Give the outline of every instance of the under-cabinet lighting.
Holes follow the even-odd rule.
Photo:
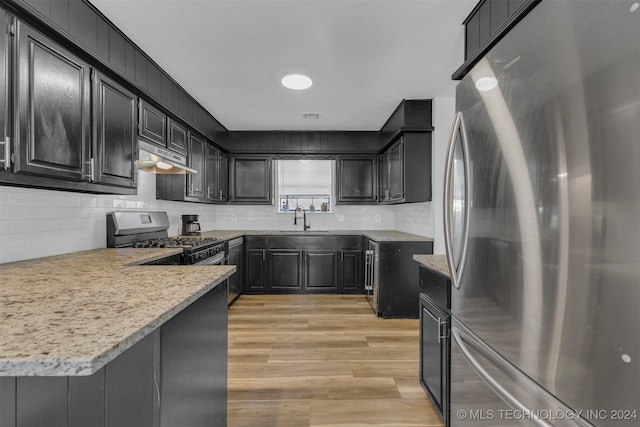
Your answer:
[[[170,165],[162,161],[158,161],[155,166],[161,169],[167,170],[172,168],[172,165]]]

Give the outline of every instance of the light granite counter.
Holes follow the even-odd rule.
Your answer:
[[[414,255],[413,259],[421,265],[437,272],[450,279],[450,272],[448,263],[446,255]]]
[[[243,236],[277,236],[290,235],[331,236],[354,235],[361,235],[377,242],[390,241],[433,241],[433,238],[418,235],[394,230],[338,230],[324,231],[311,229],[307,231],[287,230],[214,230],[202,232],[202,237],[212,237],[221,240],[229,240]]]
[[[163,324],[235,272],[235,266],[144,266],[140,264],[181,252],[181,249],[114,249],[93,250],[0,265],[0,376],[79,376],[92,374]]]

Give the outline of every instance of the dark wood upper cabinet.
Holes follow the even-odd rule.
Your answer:
[[[15,81],[15,124],[14,128],[16,147],[15,165],[14,172],[46,176],[74,180],[90,180],[91,137],[90,126],[90,68],[88,64],[39,32],[18,21],[16,27],[16,41],[15,58],[17,74]]]
[[[130,187],[135,187],[137,174],[135,162],[137,158],[137,146],[136,131],[137,121],[136,96],[111,79],[98,72],[94,72],[93,84],[94,90],[93,105],[94,145],[95,181],[106,184]]]
[[[169,117],[167,120],[167,134],[168,138],[167,143],[167,148],[180,153],[186,155],[188,151],[188,131],[186,127],[175,120]]]
[[[272,179],[271,168],[272,160],[270,156],[235,156],[230,158],[229,169],[230,183],[229,200],[234,203],[268,204],[272,204]]]
[[[337,159],[337,178],[336,182],[337,190],[337,204],[369,204],[376,203],[378,199],[377,170],[377,156],[360,156],[346,157],[339,156]]]
[[[229,156],[221,151],[219,154],[219,168],[218,172],[219,176],[218,189],[218,202],[227,202],[229,199]]]
[[[217,147],[210,143],[207,143],[205,153],[205,200],[214,203],[226,202],[228,199],[228,156],[221,152]]]
[[[468,73],[478,60],[496,43],[532,9],[542,0],[480,0],[464,21],[465,31],[465,47],[464,52],[465,62],[452,75],[453,80],[460,80]]]
[[[142,99],[139,101],[139,135],[163,147],[166,147],[167,117],[162,111],[152,106]]]
[[[393,145],[381,156],[380,169],[380,199],[382,202],[389,201],[401,201],[404,197],[404,142],[402,136],[400,140]]]
[[[194,174],[187,175],[187,197],[198,199],[204,199],[205,167],[205,140],[199,135],[190,132],[189,137],[189,153],[188,157],[189,161],[189,166],[198,172]]]
[[[401,135],[381,156],[380,169],[380,202],[385,203],[402,203],[430,201],[432,193],[431,184],[431,132],[412,132]]]

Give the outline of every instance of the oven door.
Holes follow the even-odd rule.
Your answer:
[[[215,255],[215,256],[204,259],[192,265],[225,265],[227,261],[226,260],[226,251],[222,251]]]

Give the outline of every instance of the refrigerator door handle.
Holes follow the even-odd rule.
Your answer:
[[[452,326],[451,334],[460,351],[472,368],[491,389],[505,402],[514,409],[521,411],[525,414],[536,413],[521,402],[492,377],[482,365],[471,353],[467,345],[467,343],[482,352],[482,350],[478,344],[474,343],[473,339],[463,332]],[[532,415],[529,420],[539,427],[552,427],[554,426],[537,417]]]
[[[452,326],[450,331],[453,338],[452,345],[456,345],[459,351],[483,382],[502,400],[513,409],[526,416],[526,420],[538,427],[587,427],[592,425],[582,419],[579,412],[572,410],[515,367],[496,355],[492,354],[492,350],[483,343],[457,327]],[[513,393],[506,389],[486,368],[497,370],[506,375],[518,389]],[[523,397],[532,396],[534,400],[529,406],[513,394]],[[550,414],[564,414],[568,416],[556,419],[552,417],[546,418]],[[484,357],[484,362],[479,361],[473,354],[471,349]],[[536,390],[532,395],[526,392],[530,390]]]
[[[450,138],[445,166],[444,185],[444,216],[444,232],[446,253],[450,268],[452,284],[457,288],[460,288],[460,280],[464,268],[468,243],[468,232],[471,188],[469,168],[467,140],[462,112],[457,112],[455,116]],[[462,152],[462,165],[464,172],[464,205],[463,219],[464,221],[461,240],[462,246],[457,254],[454,252],[459,248],[454,248],[453,239],[452,221],[453,203],[453,180],[455,153],[456,145],[460,141]]]

